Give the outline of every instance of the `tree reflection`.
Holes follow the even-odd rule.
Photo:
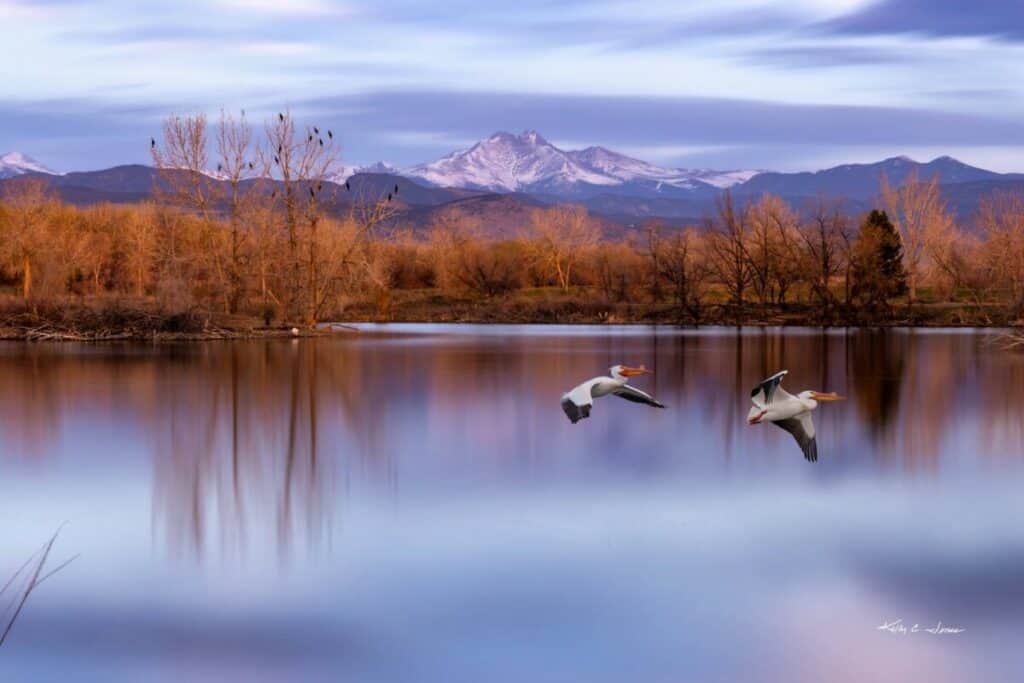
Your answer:
[[[907,342],[906,335],[881,330],[862,330],[846,337],[848,348],[850,387],[853,401],[863,417],[863,421],[873,440],[878,443],[888,436],[896,420],[900,403],[900,390],[904,377],[904,366]]]
[[[167,428],[157,431],[154,485],[154,522],[172,555],[192,555],[201,558],[210,553],[212,543],[222,555],[244,557],[251,541],[273,546],[283,559],[289,557],[297,542],[314,552],[328,535],[334,502],[334,469],[319,466],[320,412],[331,401],[320,398],[324,390],[318,374],[319,344],[290,342],[276,343],[231,343],[198,355],[187,367],[170,369],[160,380],[159,414],[171,416]],[[344,430],[344,421],[332,426]],[[344,467],[344,459],[339,457],[336,463]]]
[[[168,345],[0,345],[0,458],[21,462],[61,458],[93,469],[153,463],[152,526],[156,542],[174,557],[242,559],[256,550],[287,556],[324,547],[339,507],[338,480],[353,480],[397,497],[399,478],[416,483],[446,476],[544,476],[564,468],[617,468],[645,474],[675,468],[711,466],[727,457],[729,468],[802,465],[782,430],[752,430],[744,423],[752,385],[779,369],[788,368],[787,389],[837,390],[851,399],[815,414],[825,455],[815,471],[901,467],[914,472],[938,472],[943,461],[985,454],[989,458],[1019,457],[1024,428],[1017,409],[1024,397],[1024,355],[1002,352],[979,336],[894,330],[800,331],[744,329],[679,335],[604,335],[392,337],[370,334],[328,339]],[[617,362],[646,363],[657,371],[642,383],[669,406],[668,411],[651,411],[603,398],[590,421],[568,426],[556,403],[564,390]]]

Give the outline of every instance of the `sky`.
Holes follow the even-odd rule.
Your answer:
[[[597,144],[665,166],[807,170],[902,155],[924,160],[947,154],[996,171],[1024,171],[1024,3],[1017,0],[867,0],[561,1],[391,0],[368,3],[345,0],[0,0],[0,152],[19,150],[58,170],[81,170],[148,161],[148,143],[168,114],[243,110],[257,123],[286,108],[300,120],[333,129],[342,139],[344,164],[363,164],[381,160],[401,166],[431,160],[499,131],[537,130],[563,149]]]

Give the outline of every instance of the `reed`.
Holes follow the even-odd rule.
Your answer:
[[[48,541],[31,555],[25,562],[7,581],[0,590],[0,598],[10,589],[12,590],[11,598],[0,614],[0,624],[4,624],[0,639],[0,648],[5,644],[15,623],[21,614],[30,596],[42,583],[77,559],[79,555],[75,555],[54,568],[46,571],[49,558],[54,545],[64,525],[62,524]],[[31,574],[21,590],[14,589],[19,576]]]

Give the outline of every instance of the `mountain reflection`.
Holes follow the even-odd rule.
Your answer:
[[[597,477],[609,469],[648,477],[726,467],[743,472],[769,468],[805,473],[900,469],[932,476],[945,466],[971,459],[1019,458],[1022,428],[1017,409],[1024,397],[1024,356],[999,351],[977,334],[904,331],[801,331],[759,330],[604,334],[565,328],[565,334],[394,334],[371,332],[318,340],[238,342],[171,346],[0,344],[0,458],[37,461],[101,459],[152,470],[152,529],[158,545],[175,558],[243,558],[255,547],[271,549],[282,557],[324,549],[347,498],[364,485],[397,496],[407,487],[442,485],[446,479]],[[789,369],[786,388],[837,391],[852,399],[816,413],[823,458],[816,466],[806,465],[781,431],[746,426],[750,386],[781,368]],[[640,384],[669,405],[668,411],[651,411],[607,398],[597,403],[590,421],[571,427],[558,408],[558,397],[568,388],[618,362],[645,363],[657,371]],[[957,443],[973,443],[979,453],[963,453]]]

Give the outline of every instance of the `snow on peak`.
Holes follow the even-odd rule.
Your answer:
[[[36,160],[20,152],[10,152],[0,155],[0,178],[7,178],[28,173],[43,173],[53,175],[59,175],[57,172],[47,167]]]
[[[372,164],[366,165],[341,165],[336,172],[328,179],[337,183],[342,183],[353,176],[360,173],[391,174],[400,174],[399,169],[383,161],[379,161]]]
[[[593,186],[614,186],[636,181],[653,183],[656,188],[664,186],[694,190],[701,183],[723,188],[742,182],[754,175],[757,171],[732,171],[722,172],[664,168],[597,146],[567,151],[554,146],[535,130],[528,130],[519,135],[500,131],[466,149],[456,151],[436,161],[415,166],[405,170],[405,174],[439,186],[462,187],[494,191],[555,191],[583,183]]]
[[[617,184],[617,180],[578,164],[570,155],[551,144],[537,132],[531,130],[518,135],[505,132],[498,132],[466,149],[457,151],[441,159],[407,169],[406,174],[440,186],[464,187],[495,191],[517,191],[548,183],[565,183],[584,182],[599,185]]]

